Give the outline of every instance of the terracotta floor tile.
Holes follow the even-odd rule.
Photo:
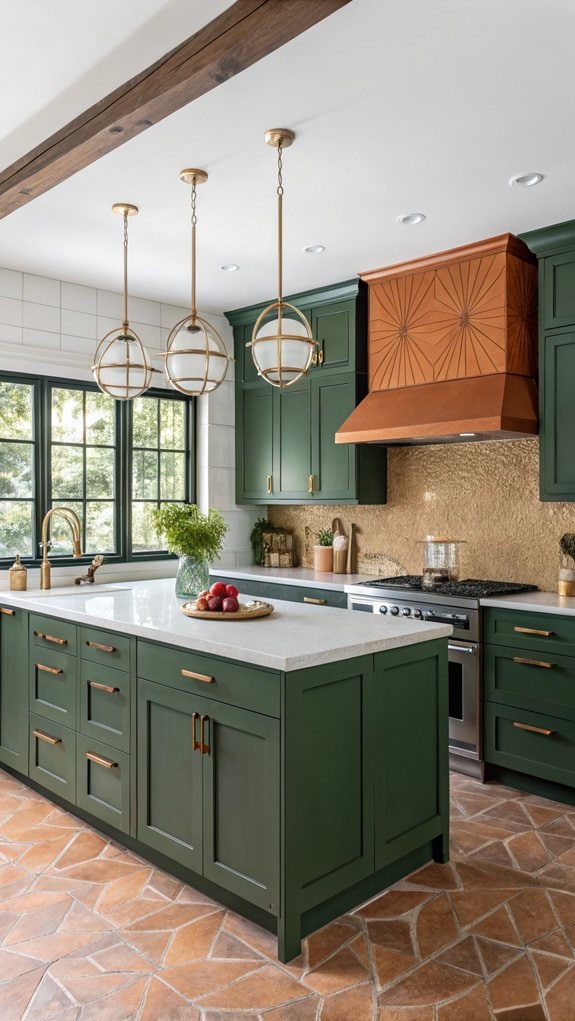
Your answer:
[[[336,920],[306,938],[308,968],[312,969],[323,960],[357,935],[357,929],[351,925]]]
[[[567,940],[562,930],[558,929],[534,941],[530,945],[530,949],[543,951],[565,957],[572,962],[574,954],[570,944]]]
[[[506,846],[502,841],[493,841],[471,853],[470,858],[473,861],[487,861],[505,867],[514,867],[514,863]]]
[[[507,905],[503,905],[485,918],[471,927],[471,932],[477,935],[479,935],[508,944],[522,946],[522,941],[511,919]]]
[[[458,861],[455,867],[459,878],[464,888],[471,889],[510,889],[537,886],[537,879],[517,869],[505,868],[486,862],[481,864],[460,862]]]
[[[45,969],[41,967],[21,975],[5,983],[0,986],[0,1016],[3,1021],[20,1021],[37,988],[43,977]]]
[[[248,1009],[260,1011],[299,999],[309,994],[309,991],[274,965],[267,965],[255,972],[217,991],[202,997],[197,1003],[205,1010],[210,1009],[224,1010],[235,1009]]]
[[[379,946],[394,950],[410,955],[414,954],[414,947],[412,941],[410,922],[400,919],[376,920],[367,922],[367,929],[370,942]]]
[[[476,937],[476,945],[484,967],[484,972],[487,977],[491,977],[522,955],[522,950],[517,947],[510,946],[481,937]]]
[[[507,847],[518,868],[528,872],[534,872],[544,867],[552,861],[553,857],[540,840],[537,831],[530,831],[513,837],[507,841]]]
[[[172,930],[213,912],[211,906],[187,904],[173,904],[157,910],[157,902],[153,902],[153,912],[127,926],[128,930],[143,931]]]
[[[165,967],[208,956],[216,935],[221,927],[226,912],[222,910],[210,914],[180,928],[175,934],[165,954],[164,963]]]
[[[325,999],[322,1009],[322,1021],[365,1021],[372,1021],[375,1015],[375,1007],[373,991],[369,984],[364,984],[342,992],[330,995]]]
[[[573,853],[574,842],[573,837],[568,837],[545,831],[546,830],[538,830],[537,833],[539,839],[543,845],[556,860],[561,858],[562,855],[568,855]],[[571,864],[567,859],[564,864]]]
[[[143,978],[138,978],[132,983],[102,999],[98,999],[84,1007],[81,1015],[82,1021],[125,1021],[134,1017],[144,994],[147,980]]]
[[[40,959],[24,956],[18,953],[11,953],[0,949],[0,982],[4,983],[20,975],[38,968],[44,963]]]
[[[514,1007],[524,1006],[539,1002],[539,994],[532,967],[527,956],[523,955],[488,983],[488,988],[493,1008],[496,1012]]]
[[[106,840],[88,829],[80,832],[72,839],[68,849],[57,864],[58,869],[62,869],[97,858],[106,845]]]
[[[548,1021],[540,1003],[525,1007],[513,1008],[499,1012],[496,1014],[496,1021]]]
[[[18,881],[29,881],[30,877],[28,873],[19,867],[13,864],[7,864],[0,866],[0,896],[4,897],[3,887],[4,888]]]
[[[563,816],[565,811],[564,806],[549,807],[543,806],[540,802],[536,803],[531,803],[525,799],[523,806],[532,820],[535,826],[539,828],[554,820]]]
[[[168,1021],[199,1021],[200,1013],[170,987],[153,976],[147,989],[139,1021],[159,1021],[164,1018]]]
[[[101,892],[96,903],[96,910],[102,912],[107,908],[132,900],[138,896],[146,885],[151,874],[151,870],[142,869],[127,876],[108,883]]]
[[[552,987],[545,996],[545,1001],[549,1017],[549,1021],[566,1021],[573,1016],[573,1006],[575,1003],[575,966],[572,966]]]
[[[116,879],[124,878],[143,868],[142,864],[127,864],[118,862],[114,859],[107,860],[100,858],[88,861],[59,870],[62,873],[71,878],[106,884]]]
[[[550,905],[546,890],[525,890],[509,901],[508,907],[515,924],[524,945],[556,929],[556,917]]]
[[[575,867],[566,866],[555,862],[539,872],[537,877],[541,886],[551,887],[568,892],[575,893]]]
[[[318,1007],[320,1000],[318,996],[312,995],[307,998],[285,1004],[279,1007],[271,1009],[264,1014],[265,1021],[316,1021],[317,1017]],[[224,1021],[228,1018],[224,1015]],[[357,1021],[361,1021],[358,1017]]]
[[[51,907],[56,904],[64,904],[67,906],[72,902],[67,893],[41,892],[29,892],[0,902],[0,911],[15,912],[22,915],[46,908]]]
[[[23,854],[19,860],[21,866],[32,872],[40,872],[53,863],[58,856],[63,852],[70,840],[69,834],[43,841],[39,844],[33,845]]]
[[[123,987],[133,983],[135,976],[131,973],[120,973],[110,974],[101,973],[91,976],[67,976],[60,980],[66,989],[78,1003],[85,1004],[98,1000],[111,993],[115,992]]]
[[[421,963],[414,955],[408,955],[392,950],[387,949],[376,945],[372,945],[371,950],[379,986],[384,988]]]
[[[434,954],[457,939],[459,932],[448,896],[444,893],[436,897],[431,901],[423,905],[417,916],[416,929],[416,937],[422,959]]]
[[[365,968],[354,954],[348,948],[344,947],[323,963],[309,972],[305,978],[305,984],[321,995],[326,996],[332,993],[357,984],[364,981],[369,977]]]
[[[491,1021],[492,1016],[484,986],[478,986],[462,996],[438,1008],[437,1015],[437,1021]]]
[[[560,922],[564,926],[575,924],[575,894],[567,893],[550,889],[549,896]]]
[[[195,999],[223,986],[233,983],[257,969],[262,970],[261,962],[241,962],[204,960],[199,962],[191,962],[182,966],[173,967],[162,972],[162,979],[189,999]],[[210,1005],[221,1007],[220,1003]],[[279,969],[274,969],[274,973],[279,973]],[[238,1006],[232,1002],[231,1006]]]
[[[171,938],[171,932],[137,932],[125,930],[119,933],[129,946],[133,947],[158,966],[162,963],[166,948]]]
[[[489,889],[483,890],[475,889],[459,891],[450,894],[450,899],[460,924],[465,927],[469,926],[498,907],[512,896],[514,891],[510,890],[495,890]]]
[[[553,834],[567,838],[572,839],[575,832],[575,827],[568,817],[562,816],[545,825],[541,830],[541,834]]]
[[[434,1007],[421,1007],[409,1008],[389,1006],[380,1006],[380,1011],[378,1017],[378,1021],[435,1021],[435,1011]],[[465,1020],[470,1021],[470,1019]]]
[[[78,950],[82,950],[93,941],[92,933],[70,934],[58,931],[46,936],[19,943],[14,948],[14,952],[32,957],[44,962],[54,961]]]
[[[416,872],[409,877],[411,884],[415,885],[428,887],[438,890],[449,890],[459,888],[454,870],[452,864],[441,864],[432,862]]]
[[[449,965],[471,973],[481,977],[483,976],[483,970],[474,939],[470,936],[468,936],[458,942],[452,947],[440,954],[437,960],[441,963]]]
[[[82,904],[77,902],[73,902],[69,909],[60,926],[60,931],[65,932],[95,932],[107,930],[109,927],[105,921],[99,916]]]
[[[569,961],[566,959],[553,956],[544,953],[533,951],[531,954],[531,959],[542,986],[545,991],[553,982],[572,965],[573,960]]]
[[[380,996],[380,1003],[387,1005],[410,1006],[434,1005],[462,993],[477,984],[477,977],[446,965],[431,961],[421,965],[408,976],[382,992]]]
[[[26,1021],[39,1021],[44,1019],[59,1018],[64,1011],[75,1007],[72,999],[67,994],[54,980],[49,974],[45,974],[35,991],[26,1015]]]
[[[85,978],[98,976],[102,973],[102,969],[89,956],[82,956],[78,957],[69,957],[58,960],[52,963],[49,968],[49,974],[61,981],[65,984],[67,979]]]
[[[224,923],[224,930],[236,936],[246,944],[264,955],[277,961],[277,940],[275,936],[248,920],[229,910]]]
[[[239,960],[246,959],[263,961],[264,959],[259,953],[235,937],[224,931],[220,931],[213,944],[209,955],[211,959],[234,960]]]
[[[164,896],[169,900],[174,900],[184,887],[182,882],[159,869],[153,869],[149,879],[149,886]]]
[[[397,891],[391,890],[364,905],[354,913],[365,919],[396,917],[411,911],[423,903],[431,899],[432,894],[428,892],[406,891]]]
[[[93,958],[96,963],[107,972],[123,971],[144,973],[148,974],[155,970],[153,964],[127,945],[123,943],[115,945],[93,954]]]
[[[68,909],[69,903],[68,899],[64,900],[59,899],[56,903],[38,910],[31,911],[21,916],[4,939],[4,946],[9,946],[51,933],[57,930]]]

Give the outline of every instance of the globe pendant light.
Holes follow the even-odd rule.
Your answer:
[[[123,216],[123,244],[124,290],[123,322],[121,327],[112,329],[102,338],[97,347],[92,371],[97,384],[101,391],[117,400],[129,400],[142,394],[150,387],[155,370],[151,365],[149,356],[139,337],[129,325],[128,316],[127,278],[128,264],[128,217],[138,214],[138,206],[126,203],[117,203],[112,206],[112,212]]]
[[[309,322],[303,313],[293,305],[283,300],[282,293],[283,249],[283,202],[282,151],[293,143],[296,134],[288,129],[270,129],[265,134],[265,142],[278,150],[278,184],[277,189],[278,299],[264,309],[255,323],[251,340],[246,346],[251,348],[253,360],[259,375],[271,385],[282,388],[292,385],[308,373],[316,347]]]
[[[197,197],[196,193],[197,185],[207,182],[208,176],[205,171],[196,169],[185,169],[180,172],[180,179],[192,187],[191,196],[191,313],[175,324],[168,337],[166,350],[163,354],[166,376],[175,389],[188,396],[199,396],[214,392],[225,379],[229,362],[229,357],[223,340],[216,328],[205,319],[198,315],[196,300],[196,232],[197,220],[196,207]]]

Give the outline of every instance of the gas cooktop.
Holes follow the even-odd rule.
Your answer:
[[[422,589],[422,577],[405,575],[386,578],[376,578],[372,580],[359,583],[357,587],[431,593],[439,595],[477,599],[499,595],[512,594],[520,592],[537,591],[537,586],[528,584],[516,583],[509,583],[491,580],[468,579],[438,583],[431,588]]]

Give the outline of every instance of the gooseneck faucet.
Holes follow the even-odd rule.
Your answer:
[[[82,556],[81,545],[81,527],[79,518],[75,511],[66,507],[54,507],[45,514],[42,523],[42,545],[43,557],[41,565],[40,584],[41,589],[51,589],[51,566],[48,559],[49,539],[49,528],[51,520],[54,515],[61,516],[66,522],[71,530],[73,542],[73,555],[75,559]]]

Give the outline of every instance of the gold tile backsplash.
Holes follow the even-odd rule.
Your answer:
[[[382,575],[421,572],[421,548],[416,541],[431,533],[467,540],[461,551],[462,576],[532,583],[544,590],[557,591],[560,535],[575,531],[575,504],[539,502],[538,439],[516,440],[390,448],[388,452],[388,503],[384,506],[277,506],[268,508],[270,521],[293,530],[299,564],[312,567],[311,547],[320,528],[329,527],[333,518],[339,515],[347,532],[350,521],[357,525],[357,571]]]

